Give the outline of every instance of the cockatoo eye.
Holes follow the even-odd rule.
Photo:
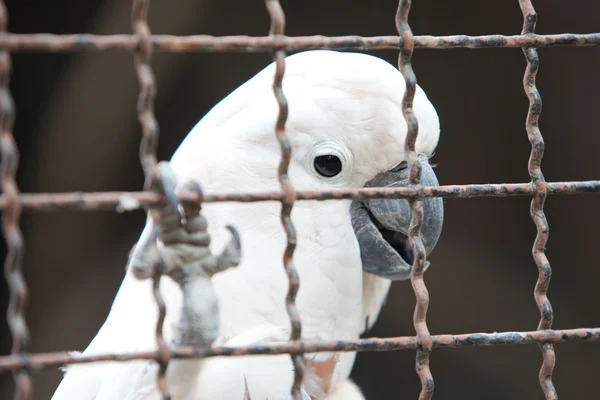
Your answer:
[[[317,172],[324,177],[330,178],[335,176],[339,174],[342,170],[342,163],[339,157],[332,155],[319,155],[314,160],[314,167]]]
[[[330,186],[346,186],[352,183],[353,161],[352,154],[345,144],[341,142],[333,140],[322,140],[313,144],[312,148],[305,154],[303,162],[309,172],[318,180],[319,184],[324,184]]]

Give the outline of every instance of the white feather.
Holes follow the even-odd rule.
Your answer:
[[[400,109],[405,83],[398,69],[383,60],[368,55],[327,51],[310,51],[288,57],[283,87],[289,103],[289,116],[286,127],[293,149],[289,178],[298,190],[313,190],[337,187],[362,187],[369,179],[403,161],[406,125]],[[362,273],[359,248],[349,217],[350,201],[305,201],[295,204],[292,215],[298,238],[294,261],[301,281],[297,302],[303,324],[303,339],[356,339],[364,331],[366,318],[374,324],[391,282]],[[224,225],[233,224],[241,234],[243,260],[239,267],[216,275],[213,279],[220,304],[221,344],[240,345],[269,341],[285,341],[289,336],[289,319],[284,305],[288,284],[281,260],[286,238],[279,219],[280,205],[275,202],[258,203],[214,203],[204,205],[203,213],[208,220],[212,251],[219,252],[228,238]],[[279,109],[271,89],[275,66],[270,65],[217,104],[190,132],[170,161],[181,182],[191,179],[197,180],[206,192],[254,192],[280,189],[276,173],[281,153],[273,131]],[[174,362],[167,375],[175,399],[242,399],[245,376],[253,398],[287,399],[293,374],[289,356],[223,358],[199,361]],[[84,354],[155,349],[154,327],[157,316],[149,281],[138,281],[128,271],[107,320]],[[156,399],[155,368],[152,363],[136,361],[124,364],[112,363],[72,368],[52,399]],[[414,109],[420,125],[416,149],[429,155],[435,149],[439,136],[439,122],[435,110],[422,90],[418,87]],[[311,169],[311,157],[324,146],[339,153],[344,163],[344,171],[333,180],[323,180]],[[330,398],[362,399],[362,395],[348,380],[355,354],[340,354],[331,386],[343,385]],[[181,300],[178,286],[164,278],[161,289],[167,303],[166,338],[170,338]],[[328,359],[332,354],[318,354],[317,360]],[[147,224],[142,236],[150,232]]]

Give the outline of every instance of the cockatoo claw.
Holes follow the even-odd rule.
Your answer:
[[[210,237],[207,231],[207,222],[201,212],[201,203],[195,202],[179,201],[176,195],[177,179],[168,162],[158,163],[159,179],[156,189],[164,193],[167,200],[167,205],[150,206],[149,212],[152,228],[150,235],[141,238],[133,250],[130,259],[130,266],[137,279],[147,279],[153,276],[161,260],[163,267],[161,273],[170,277],[181,286],[183,297],[182,308],[174,340],[179,345],[211,345],[218,335],[218,303],[210,278],[215,274],[237,266],[241,260],[241,241],[237,230],[231,226],[226,227],[233,236],[221,253],[215,256],[210,251]],[[185,191],[193,191],[202,198],[201,186],[196,182],[187,182],[181,189]]]

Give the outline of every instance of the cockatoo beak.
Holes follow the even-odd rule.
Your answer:
[[[406,280],[410,278],[410,272],[414,258],[412,249],[408,240],[408,232],[412,214],[409,202],[405,199],[376,199],[364,201],[353,201],[351,208],[351,214],[354,231],[360,246],[363,271],[392,280]],[[424,215],[421,231],[426,253],[430,254],[436,245],[442,230],[443,220],[443,200],[439,198],[425,198],[423,202]],[[365,187],[400,187],[408,185],[410,171],[404,162],[391,170],[379,174],[365,185]],[[437,178],[425,155],[418,155],[422,165],[421,185],[426,186],[438,186]],[[428,262],[425,267],[429,266]]]

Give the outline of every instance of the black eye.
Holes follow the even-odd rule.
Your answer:
[[[339,174],[342,170],[342,164],[340,160],[337,156],[329,155],[324,155],[318,156],[314,159],[314,166],[317,172],[321,175],[328,178],[333,177]]]

